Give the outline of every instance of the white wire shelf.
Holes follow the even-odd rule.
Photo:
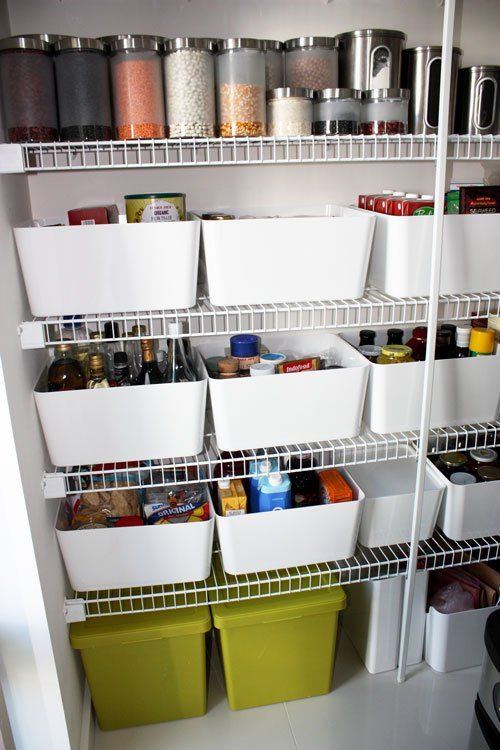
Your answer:
[[[435,161],[437,139],[436,135],[418,136],[383,136],[326,136],[235,138],[196,138],[148,140],[3,144],[0,153],[0,172],[27,172],[93,169],[216,166],[257,164],[358,162],[389,161]],[[500,158],[500,136],[456,136],[449,136],[448,158],[458,160],[491,160]]]
[[[242,332],[262,333],[351,328],[366,326],[408,325],[426,322],[428,315],[428,299],[424,297],[396,298],[371,288],[361,299],[332,300],[220,307],[212,305],[207,296],[200,296],[194,308],[159,311],[140,311],[79,316],[77,323],[82,323],[77,336],[74,323],[61,317],[36,318],[19,326],[22,347],[26,349],[41,348],[63,341],[77,343],[90,342],[92,332],[98,331],[105,341],[132,339],[128,335],[134,326],[144,325],[148,338],[166,339],[169,323],[178,322],[182,324],[184,337],[195,337],[218,335],[230,335]],[[489,293],[447,295],[440,297],[439,320],[468,320],[474,312],[482,316],[500,316],[500,290]],[[108,321],[117,324],[120,334],[106,339],[105,325]]]
[[[225,573],[222,567],[218,549],[214,551],[210,577],[205,581],[183,584],[153,586],[96,592],[75,592],[73,599],[65,600],[65,614],[68,622],[82,621],[88,618],[110,615],[146,612],[244,600],[350,584],[399,576],[406,572],[409,554],[409,543],[394,546],[368,549],[358,546],[355,555],[350,559],[248,575],[233,576]],[[450,540],[437,528],[433,538],[419,544],[419,569],[432,570],[482,561],[494,560],[500,558],[500,537],[488,537],[457,542]]]
[[[250,462],[257,457],[277,459],[281,470],[289,473],[313,468],[320,469],[401,459],[414,456],[419,440],[418,432],[375,434],[366,429],[359,437],[316,443],[273,447],[241,452],[221,452],[217,446],[215,435],[211,433],[205,436],[203,452],[195,456],[149,461],[87,466],[57,467],[43,475],[42,484],[45,499],[54,499],[99,490],[138,489],[176,484],[189,484],[214,481],[225,475],[234,478],[248,478],[250,474]],[[470,450],[474,448],[500,446],[500,422],[431,429],[427,451],[432,454],[458,450]]]

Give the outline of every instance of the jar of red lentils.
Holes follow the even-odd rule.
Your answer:
[[[264,136],[266,132],[265,64],[265,46],[262,40],[243,38],[222,39],[217,48],[217,93],[219,132],[221,137],[242,136]]]
[[[165,137],[165,117],[162,74],[161,41],[158,37],[142,35],[122,35],[108,38],[111,57],[111,73],[116,137],[120,140],[135,139],[152,139]]]

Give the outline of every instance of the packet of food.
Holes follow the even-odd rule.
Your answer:
[[[143,506],[143,514],[146,524],[151,525],[169,523],[177,523],[197,521],[205,521],[209,519],[209,504],[203,486],[186,487],[174,486],[159,488],[152,488],[144,492],[145,498]]]
[[[140,510],[138,491],[124,488],[113,490],[99,490],[83,493],[69,500],[69,508],[72,528],[79,528],[85,524],[91,523],[108,524],[109,519],[115,519],[128,516],[140,516]]]

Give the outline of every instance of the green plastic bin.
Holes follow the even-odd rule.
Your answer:
[[[207,682],[206,651],[205,644],[206,634],[211,628],[211,620],[208,606],[159,612],[101,617],[70,625],[70,640],[73,647],[80,650],[100,729],[108,730],[198,716],[206,714]]]
[[[345,609],[346,596],[339,585],[333,588],[231,603],[211,605],[215,627],[218,631],[218,640],[230,709],[240,709],[304,698],[327,693],[331,690],[339,610]]]

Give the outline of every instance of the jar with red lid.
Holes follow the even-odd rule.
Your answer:
[[[375,89],[363,92],[361,112],[361,134],[366,135],[400,135],[408,133],[408,110],[410,94],[409,89],[389,88],[387,89]]]
[[[413,354],[414,361],[424,361],[426,356],[427,334],[427,327],[423,326],[420,326],[413,329],[411,338],[406,342],[406,346],[411,347]]]

